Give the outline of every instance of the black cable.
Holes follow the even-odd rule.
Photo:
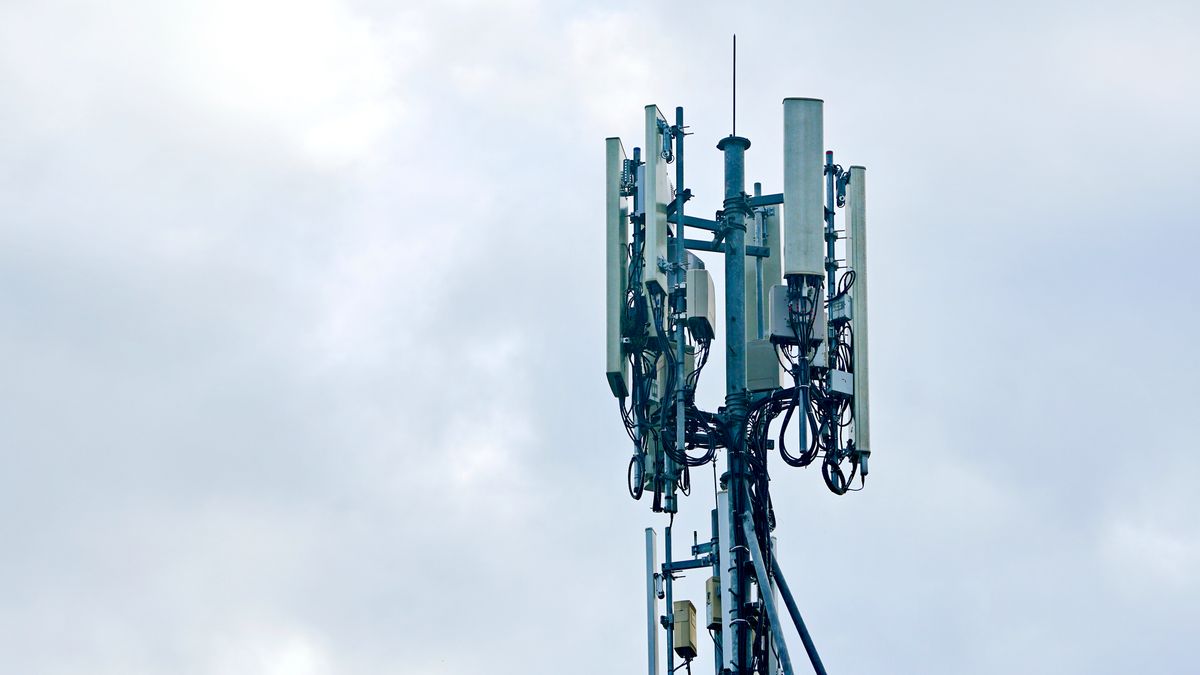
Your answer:
[[[855,462],[851,476],[848,480],[842,470],[839,463],[830,460],[828,455],[822,465],[822,475],[828,488],[835,494],[842,495],[846,493],[849,486],[849,481],[853,480],[853,476],[857,471],[857,465]]]
[[[635,500],[640,500],[644,492],[644,471],[641,467],[641,456],[635,454],[631,459],[627,472],[627,485],[631,497]]]
[[[839,299],[847,294],[857,278],[854,270],[848,270],[842,274],[837,283],[835,294],[828,300],[826,304],[835,300]]]

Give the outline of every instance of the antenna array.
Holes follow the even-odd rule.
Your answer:
[[[825,485],[838,496],[862,487],[868,472],[867,306],[864,167],[843,170],[824,149],[822,100],[790,97],[784,100],[784,184],[782,193],[745,192],[745,156],[751,141],[731,133],[717,145],[724,158],[724,196],[712,220],[684,214],[693,193],[684,186],[684,109],[676,108],[672,125],[654,104],[645,107],[645,142],[628,156],[619,138],[606,140],[607,377],[634,448],[628,467],[628,489],[634,500],[649,495],[652,511],[673,514],[690,488],[690,470],[716,462],[722,449],[726,460],[711,518],[712,539],[692,546],[689,559],[673,560],[670,525],[665,527],[665,562],[658,566],[656,530],[646,530],[648,663],[649,675],[659,674],[658,630],[665,628],[668,675],[674,671],[677,656],[689,667],[698,650],[696,623],[713,631],[717,675],[793,673],[776,596],[781,595],[816,673],[825,671],[775,556],[768,459],[774,450],[789,467],[819,466]],[[707,412],[696,404],[696,388],[719,332],[713,278],[694,252],[724,255],[726,394],[723,407]],[[686,570],[708,569],[706,611],[699,620],[691,601],[673,599],[673,581]],[[834,226],[839,209],[848,216],[846,238]],[[666,615],[658,616],[659,599],[666,600]],[[708,238],[687,238],[688,228]]]

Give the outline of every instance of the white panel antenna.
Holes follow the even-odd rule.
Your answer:
[[[647,105],[645,109],[645,140],[644,158],[646,162],[644,174],[645,192],[645,211],[644,282],[648,290],[664,295],[669,289],[665,267],[668,260],[667,242],[668,238],[667,208],[672,196],[666,159],[663,155],[670,151],[669,136],[665,137],[666,121],[656,105]]]
[[[622,325],[625,312],[626,292],[628,273],[628,212],[625,199],[622,195],[622,180],[626,156],[620,138],[607,138],[606,143],[606,187],[605,198],[606,220],[606,363],[608,382],[613,395],[619,398],[628,396],[628,366],[622,350]]]
[[[868,285],[866,256],[867,252],[865,203],[865,168],[861,166],[850,166],[847,188],[847,203],[849,236],[847,244],[847,252],[850,268],[855,274],[855,280],[849,291],[855,307],[854,334],[852,348],[852,358],[854,377],[854,439],[858,450],[864,454],[864,467],[870,452],[868,358]]]

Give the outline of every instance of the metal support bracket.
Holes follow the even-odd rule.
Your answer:
[[[676,201],[673,200],[667,204],[666,214],[668,222],[674,223],[677,219],[674,218],[677,208]],[[677,197],[682,197],[684,202],[690,201],[692,195],[691,188],[686,188],[681,193],[677,193]],[[687,221],[692,217],[685,216],[685,225],[690,225]]]
[[[684,242],[687,249],[723,253],[725,249],[724,243],[718,242],[708,242],[701,240],[689,239],[685,239]],[[753,257],[770,257],[771,253],[770,247],[749,245],[745,247],[745,255]]]
[[[685,226],[717,232],[721,229],[721,224],[717,221],[691,216],[685,215],[683,220]],[[678,221],[673,204],[668,206],[667,221],[677,225]]]
[[[749,197],[747,202],[750,207],[760,207],[781,204],[785,203],[784,202],[783,194],[779,193],[780,194],[773,194]]]
[[[710,567],[713,563],[712,555],[707,555],[702,557],[689,560],[678,561],[663,565],[664,574],[667,574],[678,571]],[[672,573],[671,578],[675,578]]]

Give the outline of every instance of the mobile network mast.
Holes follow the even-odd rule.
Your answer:
[[[646,529],[648,661],[649,675],[659,675],[658,628],[666,629],[666,675],[690,663],[698,652],[696,609],[689,600],[673,600],[673,580],[686,570],[709,570],[703,624],[712,632],[717,675],[793,674],[776,595],[781,595],[816,673],[825,671],[775,556],[768,456],[775,449],[788,467],[818,465],[827,488],[839,495],[861,488],[868,472],[869,442],[865,209],[865,169],[859,165],[843,170],[824,149],[822,100],[807,98],[784,99],[784,192],[765,195],[757,182],[751,195],[745,192],[745,156],[751,141],[731,133],[716,146],[724,156],[724,201],[712,220],[684,214],[692,193],[685,186],[683,108],[676,108],[672,125],[654,104],[645,107],[645,141],[628,156],[619,138],[606,140],[607,379],[635,449],[628,468],[628,489],[635,500],[650,492],[653,511],[673,515],[690,489],[690,470],[717,461],[718,449],[725,449],[726,466],[711,514],[712,540],[692,546],[689,559],[673,560],[670,524],[665,529],[665,563],[658,565],[655,529]],[[712,413],[696,406],[695,389],[717,334],[714,283],[701,258],[689,251],[724,254],[726,389],[725,404]],[[843,233],[834,227],[839,208],[849,223]],[[687,228],[705,233],[707,238],[687,238]],[[658,616],[659,599],[666,600],[666,615]]]

